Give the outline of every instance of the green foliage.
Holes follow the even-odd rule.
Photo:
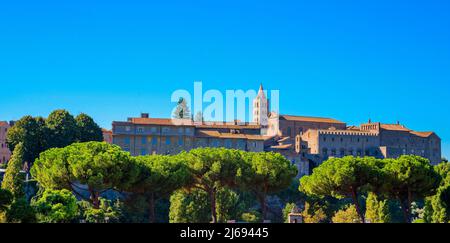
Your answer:
[[[251,223],[257,223],[261,221],[261,216],[259,212],[255,211],[251,211],[251,212],[242,213],[241,218],[244,222]]]
[[[306,201],[304,209],[302,213],[304,223],[324,223],[328,222],[328,218],[324,210],[318,204],[314,204],[312,205]]]
[[[99,194],[103,191],[110,189],[124,190],[130,187],[135,181],[138,174],[138,170],[134,161],[128,153],[121,150],[118,146],[108,144],[104,142],[89,142],[85,143],[76,143],[64,148],[56,149],[51,149],[41,154],[40,158],[36,160],[31,170],[32,174],[42,187],[46,189],[67,189],[75,191],[73,187],[78,188],[77,184],[86,185],[91,196],[90,200],[97,209],[99,206]]]
[[[435,171],[439,174],[441,178],[441,182],[436,194],[429,197],[425,199],[424,216],[424,221],[428,223],[443,223],[450,222],[450,165],[448,162],[444,162],[434,167]]]
[[[197,188],[206,192],[210,201],[212,222],[218,222],[217,215],[216,198],[217,190],[221,187],[227,186],[230,187],[236,187],[237,183],[236,178],[239,170],[242,163],[241,152],[237,150],[233,150],[221,148],[199,148],[191,150],[189,153],[182,153],[181,155],[187,162],[188,168],[193,180],[191,185],[189,187]]]
[[[36,215],[34,210],[29,204],[26,200],[25,198],[19,198],[14,200],[9,209],[6,213],[6,221],[9,223],[35,223],[36,221]]]
[[[179,190],[173,193],[170,198],[170,202],[169,223],[207,223],[211,220],[210,209],[210,204],[208,201],[208,194],[203,190],[193,189],[189,192],[184,190]]]
[[[15,147],[13,154],[8,164],[1,186],[2,188],[11,192],[15,198],[19,198],[24,196],[24,176],[21,172],[23,164],[24,151],[24,147],[22,143],[18,143]]]
[[[300,190],[310,195],[313,195],[321,197],[326,196],[332,196],[338,198],[351,198],[361,219],[364,223],[364,216],[359,202],[358,195],[363,192],[371,185],[376,185],[380,184],[381,178],[379,166],[381,165],[381,162],[373,158],[360,158],[349,156],[342,158],[333,158],[326,161],[318,167],[314,169],[312,175],[301,178],[300,183]]]
[[[73,177],[69,170],[69,163],[68,159],[70,155],[68,150],[64,148],[52,148],[40,154],[39,158],[35,161],[30,171],[35,180],[37,180],[40,186],[41,187],[47,189],[67,189],[72,190],[72,185]]]
[[[132,159],[128,153],[121,150],[120,147],[103,142],[88,142],[86,143],[75,143],[65,148],[68,154],[68,168],[70,173],[74,180],[84,185],[87,185],[92,192],[98,192],[113,188],[122,189],[128,188],[134,181],[138,173]]]
[[[227,188],[220,188],[217,193],[217,205],[218,222],[225,223],[229,220],[236,220],[242,212],[244,208],[242,203],[240,202],[240,198],[238,194],[232,190],[231,190]]]
[[[388,205],[387,200],[379,200],[376,194],[372,192],[370,192],[366,200],[366,211],[365,216],[366,222],[373,223],[386,223],[390,222],[390,214]]]
[[[77,139],[77,135],[78,131],[77,128],[77,124],[74,118],[68,111],[64,110],[55,110],[49,115],[45,122],[46,126],[49,131],[50,138],[48,142],[50,148],[59,148],[67,146],[78,140]]]
[[[284,203],[292,202],[296,202],[297,203],[306,201],[309,197],[303,192],[299,191],[299,185],[300,187],[299,181],[298,179],[294,179],[293,181],[292,179],[291,185],[287,188],[278,192],[279,193],[273,194],[276,196]]]
[[[172,192],[189,184],[191,179],[188,169],[181,156],[148,155],[146,156],[142,156],[136,157],[136,165],[138,169],[138,175],[134,183],[130,185],[129,191],[139,194],[145,197],[148,204],[149,216],[150,223],[155,220],[155,205],[159,199],[169,196]]]
[[[73,222],[78,216],[78,211],[77,200],[73,194],[69,191],[65,189],[61,190],[51,190],[51,189],[43,192],[42,196],[39,199],[32,203],[32,205],[35,209],[37,213],[37,217],[39,222],[48,223],[66,223]]]
[[[173,118],[176,119],[190,119],[191,117],[190,109],[189,108],[187,104],[186,99],[182,98],[180,98],[175,109],[173,113]]]
[[[346,209],[337,211],[332,219],[332,222],[335,223],[362,223],[362,221],[359,216],[357,212],[356,207],[353,205],[351,205],[346,208]]]
[[[82,216],[83,221],[87,223],[120,223],[120,219],[122,218],[122,210],[123,206],[120,201],[113,202],[104,198],[99,198],[100,204],[99,208],[95,208],[90,203],[86,201],[82,201],[78,202],[79,209]]]
[[[24,147],[24,151],[23,160],[31,165],[37,157],[38,158],[40,153],[50,148],[60,147],[64,147],[78,141],[103,141],[102,131],[94,121],[88,116],[84,114],[80,114],[76,119],[65,110],[56,110],[51,113],[47,119],[40,117],[24,116],[9,129],[7,135],[7,144],[12,152],[18,144],[22,143]]]
[[[254,193],[260,203],[262,211],[262,220],[266,218],[266,198],[269,194],[278,192],[290,186],[293,179],[297,174],[297,167],[279,153],[267,152],[263,152],[261,153],[243,153],[244,162],[238,171],[238,179],[240,186]]]
[[[392,198],[398,199],[404,214],[404,222],[411,222],[411,203],[415,200],[423,198],[434,194],[440,182],[440,176],[435,171],[427,159],[418,156],[406,155],[394,160],[386,160],[388,161],[383,169],[386,175],[385,186],[385,192]]]
[[[40,152],[45,151],[48,147],[47,143],[48,135],[47,130],[45,126],[45,120],[39,117],[35,118],[28,116],[24,116],[19,120],[9,129],[6,137],[8,146],[11,151],[14,151],[16,146],[20,143],[23,143],[24,151],[23,160],[29,163],[31,163],[38,157]]]
[[[13,199],[14,198],[12,193],[9,191],[4,189],[0,189],[0,213],[6,211],[11,203],[12,203]]]
[[[99,141],[99,142],[103,141],[103,134],[101,129],[90,116],[86,115],[88,114],[80,113],[75,119],[77,127],[77,141],[80,142]]]
[[[189,191],[185,190],[179,190],[172,194],[170,201],[170,206],[169,221],[175,223],[205,223],[210,221],[211,217],[210,209],[211,205],[208,199],[208,194],[203,190],[197,189],[193,189]],[[227,188],[219,188],[217,192],[217,205],[218,222],[226,223],[229,220],[235,220],[239,218],[243,212],[247,209],[237,193]]]

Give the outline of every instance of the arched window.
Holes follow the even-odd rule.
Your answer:
[[[325,156],[329,155],[328,154],[328,149],[327,148],[323,148],[322,150],[322,154]]]
[[[288,127],[287,130],[287,135],[290,136],[291,136],[291,127]]]

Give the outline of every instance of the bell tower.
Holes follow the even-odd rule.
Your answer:
[[[268,100],[264,92],[264,90],[262,84],[261,84],[257,95],[253,102],[253,122],[259,125],[261,125],[261,132],[262,134],[266,134],[268,126]]]

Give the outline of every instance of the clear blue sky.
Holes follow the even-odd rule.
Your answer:
[[[312,1],[158,1],[85,1],[17,1],[2,1],[0,9],[0,120],[18,119],[25,114],[46,116],[52,109],[65,108],[75,114],[85,112],[93,116],[103,127],[110,128],[112,120],[122,120],[145,111],[154,117],[169,117],[171,108],[170,95],[176,89],[191,89],[195,80],[202,80],[205,89],[256,89],[261,81],[269,89],[280,89],[281,113],[333,117],[354,125],[371,120],[394,123],[398,120],[414,130],[435,130],[443,141],[444,156],[450,157],[450,114],[449,110],[450,72],[450,4],[448,0],[399,1],[391,0],[365,1],[351,0],[329,1],[316,0]]]

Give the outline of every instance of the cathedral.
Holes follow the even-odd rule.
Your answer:
[[[299,176],[310,174],[313,168],[329,158],[348,156],[372,156],[378,158],[396,158],[402,155],[418,155],[429,159],[433,165],[441,162],[441,140],[434,132],[420,132],[412,130],[401,124],[387,124],[369,121],[359,126],[349,126],[344,122],[330,118],[313,117],[278,114],[270,111],[268,99],[261,84],[257,95],[253,102],[252,122],[208,122],[202,121],[196,122],[187,118],[176,122],[169,118],[150,118],[148,113],[142,113],[141,117],[129,118],[125,121],[113,121],[112,142],[134,156],[150,154],[174,154],[200,147],[221,147],[254,152],[271,151],[280,153],[298,166]]]

